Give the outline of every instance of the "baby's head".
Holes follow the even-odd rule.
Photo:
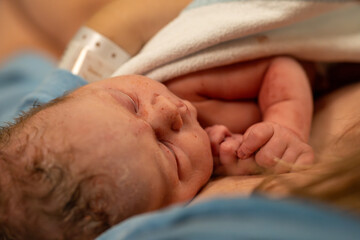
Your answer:
[[[0,225],[0,229],[12,235],[30,239],[84,239],[88,239],[95,236],[109,227],[132,215],[160,208],[172,203],[190,200],[209,179],[212,169],[212,160],[209,139],[196,120],[196,110],[189,102],[181,100],[171,93],[161,84],[141,76],[125,76],[90,84],[71,93],[59,101],[36,111],[19,124],[4,131],[0,139]]]

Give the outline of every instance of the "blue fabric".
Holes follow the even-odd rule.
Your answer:
[[[154,213],[141,215],[130,219],[112,228],[99,237],[98,240],[152,240],[175,239],[179,240],[204,239],[208,240],[253,239],[265,240],[269,239],[286,240],[292,239],[297,240],[316,239],[339,240],[360,239],[360,220],[343,212],[337,211],[332,208],[307,202],[288,199],[284,200],[272,200],[257,195],[250,198],[219,199],[188,206],[179,206]]]
[[[67,71],[56,68],[54,63],[50,58],[30,52],[15,56],[9,60],[0,67],[0,126],[4,125],[8,122],[13,122],[16,117],[18,117],[21,112],[29,110],[33,105],[35,103],[46,103],[57,97],[61,96],[65,93],[86,84],[85,80],[79,77],[74,75]]]
[[[238,1],[253,1],[251,0],[194,0],[189,4],[185,10],[187,10],[200,7],[217,3],[222,3]],[[333,2],[335,3],[339,2],[342,2],[349,1],[347,2],[356,1],[358,0],[275,0],[278,1],[281,5],[281,1],[303,1],[322,2],[329,3]],[[267,0],[262,0],[265,1],[269,1]]]

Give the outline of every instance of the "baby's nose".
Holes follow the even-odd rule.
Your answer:
[[[154,95],[151,103],[153,108],[153,112],[149,116],[148,121],[153,128],[156,132],[156,133],[161,135],[165,133],[165,131],[169,130],[174,131],[179,131],[182,127],[184,123],[182,118],[186,115],[187,107],[183,102],[175,100],[170,99],[161,95]]]

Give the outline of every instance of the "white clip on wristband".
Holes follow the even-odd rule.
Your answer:
[[[115,70],[129,59],[130,59],[130,55],[116,44],[107,38],[90,28],[86,27],[82,27],[76,34],[69,44],[60,62],[59,67],[70,71],[74,74],[79,75],[89,82],[93,82],[110,77]]]

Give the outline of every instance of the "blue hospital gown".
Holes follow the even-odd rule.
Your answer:
[[[356,240],[360,239],[360,219],[325,205],[290,199],[274,200],[259,196],[253,196],[249,198],[218,199],[187,206],[179,206],[152,213],[134,217],[112,228],[99,237],[98,240],[168,240],[172,239],[181,240],[249,240]]]
[[[48,57],[31,52],[27,52],[14,56],[0,66],[0,126],[4,126],[9,122],[13,122],[16,117],[18,117],[21,112],[29,110],[35,103],[39,104],[48,102],[55,98],[61,96],[67,92],[77,88],[86,84],[86,81],[79,77],[74,75],[67,71],[56,68],[54,62]]]

